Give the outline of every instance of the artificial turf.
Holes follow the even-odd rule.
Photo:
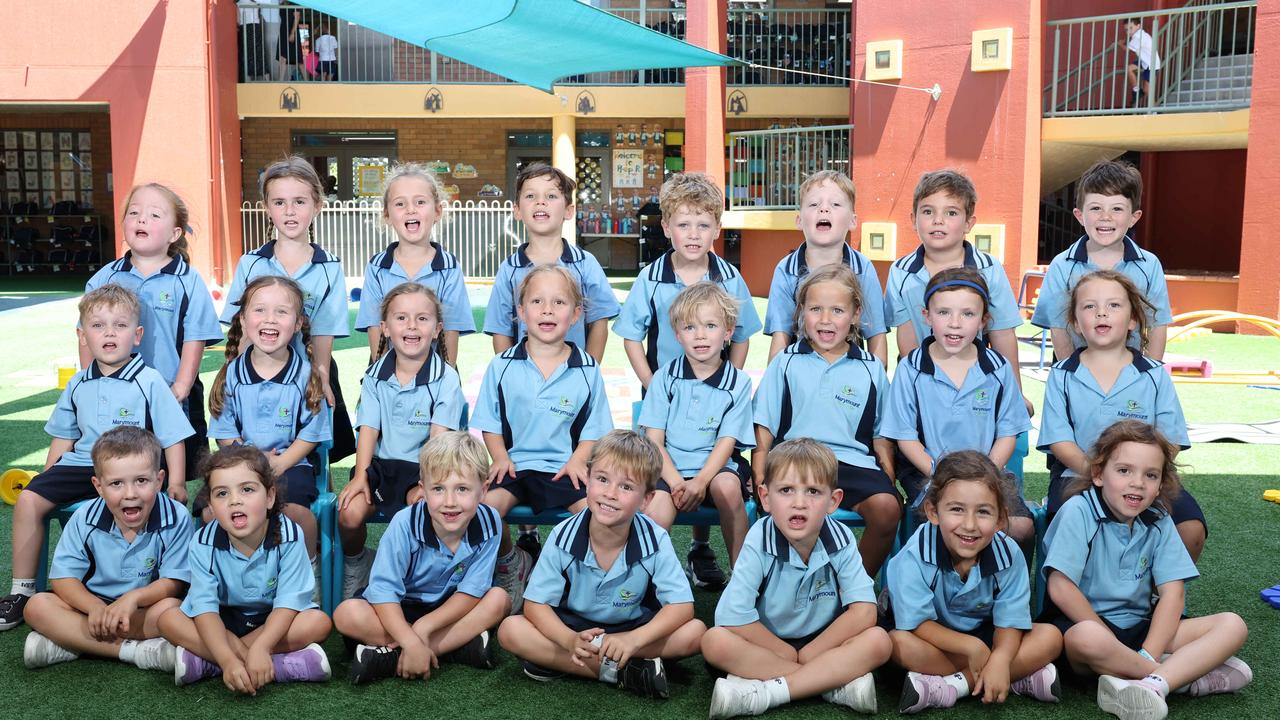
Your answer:
[[[708,705],[712,683],[699,657],[684,661],[672,670],[673,689],[670,701],[646,701],[591,682],[568,680],[543,684],[525,679],[513,657],[501,652],[499,668],[488,672],[446,665],[428,682],[391,680],[355,688],[345,682],[348,663],[336,633],[326,644],[336,679],[325,685],[272,685],[251,700],[232,695],[216,679],[178,690],[167,675],[140,671],[116,662],[81,660],[32,672],[22,668],[21,653],[26,627],[0,633],[0,695],[10,717],[150,717],[225,718],[231,713],[251,712],[266,717],[327,718],[419,713],[428,717],[541,718],[606,716],[614,720],[702,717]],[[1202,577],[1189,585],[1188,612],[1197,615],[1230,610],[1241,614],[1252,634],[1241,655],[1254,669],[1255,682],[1238,696],[1170,700],[1171,715],[1217,715],[1234,718],[1274,718],[1280,715],[1280,612],[1259,601],[1258,590],[1280,582],[1280,506],[1260,500],[1263,489],[1280,486],[1280,446],[1201,444],[1184,453],[1187,485],[1194,490],[1209,519],[1210,536],[1199,566]],[[74,302],[62,300],[0,314],[0,468],[40,469],[49,445],[42,428],[57,398],[56,367],[75,363]],[[1258,421],[1280,418],[1275,392],[1235,386],[1180,386],[1179,393],[1189,422]],[[1061,705],[1044,705],[1013,696],[1004,706],[988,707],[969,699],[945,715],[956,720],[997,717],[1100,718],[1091,687],[1068,687]],[[1276,341],[1271,338],[1220,335],[1171,346],[1170,352],[1209,358],[1220,368],[1234,370],[1275,369]],[[336,344],[345,396],[354,404],[368,351],[362,333]],[[459,354],[465,377],[492,357],[487,335],[464,337]],[[814,699],[769,712],[778,718],[837,717],[849,712]],[[1027,497],[1042,497],[1047,485],[1043,456],[1033,450],[1027,461]],[[900,681],[892,672],[880,671],[879,696],[881,715],[896,713]],[[717,595],[695,590],[698,617],[711,623]],[[208,350],[201,372],[207,387],[222,360],[221,346]],[[619,341],[611,337],[605,365],[628,367]],[[0,547],[8,548],[12,512],[0,506]],[[768,343],[754,341],[747,366],[763,368]],[[1044,385],[1026,378],[1026,390],[1038,406]],[[339,485],[345,483],[352,459],[339,463],[333,475]],[[688,528],[675,528],[673,535],[678,550],[687,546]],[[0,582],[9,575],[9,552],[0,552]],[[724,557],[717,532],[712,537]]]

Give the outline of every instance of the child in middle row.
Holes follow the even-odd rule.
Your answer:
[[[639,273],[614,325],[614,331],[623,338],[627,357],[645,392],[649,391],[654,375],[687,353],[680,327],[667,319],[676,296],[684,289],[702,281],[712,282],[735,300],[737,308],[725,328],[729,343],[720,340],[714,348],[716,367],[726,360],[741,371],[746,360],[750,338],[762,328],[750,291],[739,271],[711,250],[719,235],[724,199],[719,187],[703,173],[677,173],[662,186],[659,196],[664,231],[673,248]],[[717,563],[706,526],[694,526],[692,546],[686,558],[689,575],[695,586],[720,589],[726,577]],[[687,488],[693,492],[681,509],[691,509],[699,504],[712,477],[702,472],[717,473],[721,467],[738,472],[744,481],[750,477],[746,460],[736,453],[734,459],[704,470],[701,465],[690,470],[701,489]],[[675,480],[674,473],[664,471],[664,480]],[[746,529],[743,515],[737,539]],[[666,494],[663,482],[659,487],[659,499]],[[729,543],[732,560],[737,548]],[[659,505],[667,508],[670,504],[660,499]],[[681,320],[693,319],[689,312]]]

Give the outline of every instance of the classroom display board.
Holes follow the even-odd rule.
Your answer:
[[[5,130],[1,139],[4,171],[2,175],[4,199],[9,206],[22,202],[30,202],[47,209],[59,202],[72,202],[83,208],[93,207],[92,142],[89,130],[30,130]]]

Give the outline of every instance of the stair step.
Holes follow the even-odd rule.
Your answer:
[[[1212,104],[1243,101],[1248,102],[1251,97],[1251,91],[1247,89],[1237,89],[1233,90],[1203,91],[1181,91],[1168,94],[1162,100],[1161,105],[1166,106],[1201,104]]]
[[[1252,75],[1246,76],[1232,76],[1220,78],[1202,78],[1192,77],[1184,81],[1177,86],[1177,91],[1224,89],[1243,88],[1251,87],[1252,81]]]
[[[1190,79],[1215,79],[1220,78],[1224,79],[1235,78],[1251,78],[1253,73],[1252,68],[1202,68],[1198,67],[1193,69],[1189,76]]]
[[[1199,66],[1207,68],[1228,67],[1252,67],[1253,61],[1253,54],[1240,54],[1238,55],[1229,55],[1209,57],[1199,62]]]

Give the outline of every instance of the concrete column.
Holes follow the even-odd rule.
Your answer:
[[[1276,54],[1280,47],[1280,3],[1260,3],[1257,8],[1252,91],[1247,154],[1241,243],[1240,276],[1237,305],[1239,312],[1275,318],[1280,317],[1280,253],[1276,252],[1274,221],[1277,195],[1280,191],[1280,58]],[[1240,325],[1244,332],[1256,333],[1261,332],[1249,325]]]
[[[553,115],[552,120],[552,163],[554,167],[562,171],[571,178],[576,178],[576,119],[574,115]],[[572,243],[576,241],[576,217],[571,217],[564,222],[563,237]]]
[[[686,170],[704,172],[723,188],[725,181],[725,146],[726,68],[722,67],[687,68],[685,75],[685,144],[683,150]],[[706,0],[689,4],[686,20],[686,40],[690,43],[718,53],[725,53],[727,46],[727,0]]]

